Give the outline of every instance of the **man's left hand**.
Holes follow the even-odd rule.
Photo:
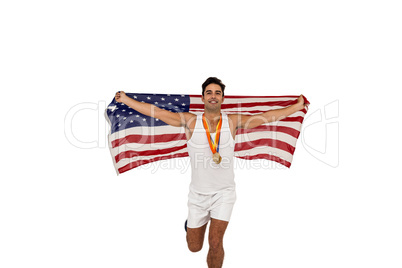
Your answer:
[[[305,108],[304,96],[302,95],[301,95],[298,97],[297,104],[300,108],[300,110]]]

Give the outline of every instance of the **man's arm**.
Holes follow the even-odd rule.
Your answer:
[[[115,98],[116,101],[122,103],[143,114],[152,117],[157,118],[161,120],[170,125],[178,127],[185,127],[188,120],[194,114],[188,113],[177,113],[171,112],[167,110],[162,109],[152,104],[140,102],[133,99],[127,96],[124,92],[125,91],[121,91],[116,93]]]
[[[232,119],[235,125],[236,129],[241,128],[248,129],[257,127],[265,123],[275,122],[284,118],[300,110],[301,110],[305,107],[304,100],[304,96],[300,95],[296,104],[284,108],[272,110],[262,113],[250,116],[246,115],[236,114],[232,114]]]

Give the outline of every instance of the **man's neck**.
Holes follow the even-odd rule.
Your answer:
[[[215,125],[219,122],[221,113],[220,109],[219,111],[210,111],[204,110],[204,114],[208,121],[213,124]]]

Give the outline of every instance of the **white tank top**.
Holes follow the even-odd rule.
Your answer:
[[[212,159],[212,152],[210,148],[202,120],[202,114],[197,115],[195,127],[191,138],[187,142],[187,147],[190,158],[192,174],[192,177],[190,187],[193,191],[203,194],[212,194],[224,189],[235,187],[233,162],[235,141],[232,136],[229,126],[228,118],[226,114],[222,112],[222,124],[219,148],[219,152],[222,158],[221,164],[216,164]],[[215,140],[216,133],[211,133],[212,140]]]

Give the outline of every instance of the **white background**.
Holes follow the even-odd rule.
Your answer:
[[[0,73],[2,126],[1,131],[2,148],[0,195],[0,267],[206,267],[207,239],[202,252],[193,254],[187,250],[183,225],[187,215],[187,196],[191,170],[181,168],[176,160],[166,161],[169,165],[135,169],[116,177],[106,142],[107,127],[102,112],[118,90],[131,92],[201,94],[201,84],[210,76],[217,76],[227,85],[226,95],[305,95],[312,103],[297,145],[292,167],[285,169],[266,161],[264,168],[247,167],[235,169],[238,198],[224,241],[226,253],[224,267],[388,267],[402,267],[402,236],[400,150],[399,118],[402,67],[401,10],[396,1],[244,1],[86,1],[2,1],[0,5]],[[74,133],[75,142],[67,133]]]

